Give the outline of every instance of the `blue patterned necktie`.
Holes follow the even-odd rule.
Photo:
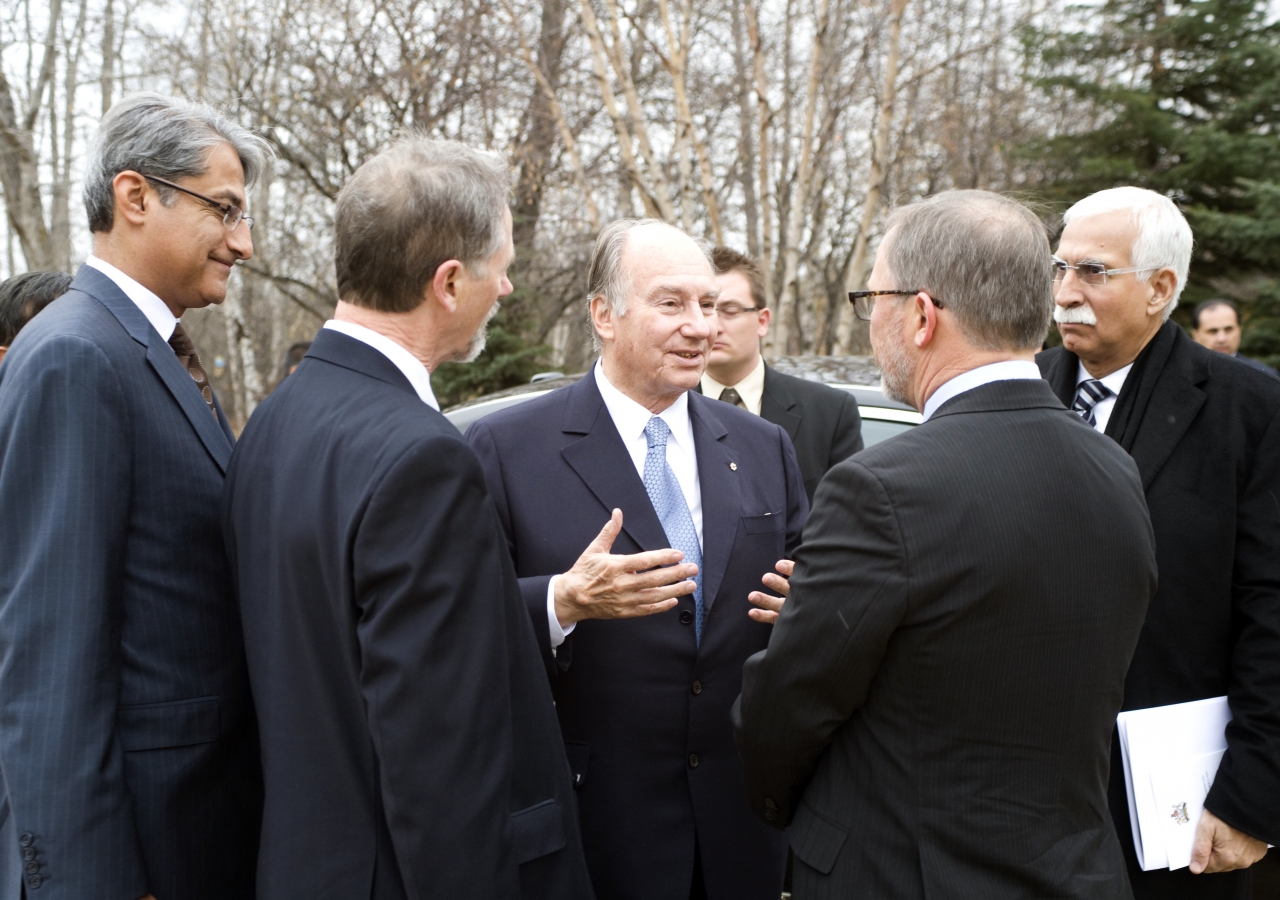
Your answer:
[[[697,585],[694,595],[695,607],[695,639],[699,647],[704,616],[702,589],[702,556],[696,528],[683,492],[666,458],[666,446],[670,428],[662,418],[655,416],[650,418],[644,430],[647,441],[647,450],[644,467],[643,483],[671,547],[684,553],[683,562],[696,564],[700,570],[694,579]]]
[[[1080,382],[1071,407],[1072,411],[1078,414],[1092,427],[1096,427],[1096,419],[1094,413],[1095,405],[1114,394],[1101,380],[1092,379]]]

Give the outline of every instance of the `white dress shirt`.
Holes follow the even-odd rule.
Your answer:
[[[1040,380],[1042,376],[1036,364],[1032,361],[1020,360],[1007,360],[978,367],[960,374],[941,385],[928,399],[922,412],[922,422],[926,422],[945,402],[963,393],[986,384],[1003,380],[1031,379]]]
[[[154,293],[114,266],[91,255],[85,260],[85,264],[99,271],[112,280],[139,309],[166,343],[171,339],[179,320],[172,313],[168,306]]]
[[[1132,363],[1098,380],[1113,393],[1093,406],[1093,412],[1095,419],[1094,429],[1100,433],[1104,433],[1117,400],[1121,389],[1133,364]],[[1082,362],[1078,364],[1077,389],[1080,383],[1094,378],[1087,371]]]
[[[723,385],[706,373],[702,377],[701,386],[703,394],[713,399],[719,399],[722,391],[728,387],[733,387],[739,394],[747,410],[758,416],[761,412],[765,375],[765,363],[761,356],[756,367],[736,385]]]
[[[686,393],[682,393],[671,406],[657,414],[671,428],[666,443],[666,460],[676,477],[692,516],[700,546],[704,545],[702,508],[695,446]],[[598,361],[592,371],[607,410],[630,455],[639,477],[643,480],[648,443],[644,428],[655,414],[614,387],[603,373],[602,366]],[[548,620],[552,648],[558,647],[575,626],[562,629],[555,614],[554,591],[557,575],[549,581],[547,595]]]
[[[429,372],[421,361],[401,345],[389,338],[366,327],[348,321],[338,320],[327,320],[322,327],[344,334],[373,348],[388,358],[405,376],[421,400],[439,412],[439,405],[432,388]]]

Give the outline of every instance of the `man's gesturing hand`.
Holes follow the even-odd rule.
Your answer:
[[[749,610],[748,614],[753,620],[769,624],[775,623],[789,593],[789,579],[794,570],[794,561],[785,559],[777,562],[775,568],[779,574],[768,573],[763,576],[762,581],[765,586],[779,593],[781,597],[772,596],[758,591],[752,592],[747,596],[750,602],[761,608]]]
[[[1267,851],[1266,843],[1256,839],[1230,826],[1205,808],[1197,825],[1190,866],[1192,874],[1222,872],[1249,867],[1263,858]]]
[[[691,580],[698,570],[695,564],[674,565],[684,557],[680,551],[673,549],[649,551],[631,555],[611,555],[610,550],[622,526],[623,517],[620,509],[614,509],[610,519],[570,570],[556,579],[554,597],[557,618],[562,627],[590,618],[606,619],[645,616],[675,608],[680,596],[693,593],[697,584]]]

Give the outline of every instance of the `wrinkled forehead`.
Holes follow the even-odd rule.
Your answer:
[[[715,276],[713,267],[705,252],[688,236],[681,231],[669,226],[655,224],[637,227],[630,232],[620,260],[632,286],[632,293],[646,294],[657,286],[679,285],[696,294],[715,293]]]

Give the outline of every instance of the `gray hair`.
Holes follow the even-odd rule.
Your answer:
[[[626,315],[631,284],[631,272],[621,262],[630,231],[643,226],[658,225],[686,234],[683,230],[662,220],[653,218],[624,218],[613,221],[604,227],[597,238],[590,261],[587,286],[588,316],[591,302],[597,297],[603,297],[616,318]],[[704,242],[691,238],[703,252],[712,271],[716,271],[710,247]],[[592,330],[593,349],[598,353],[603,347],[593,325]]]
[[[227,143],[237,152],[248,188],[257,182],[274,153],[266,140],[206,105],[144,91],[125,97],[112,106],[103,118],[88,158],[83,193],[90,232],[108,232],[113,228],[115,199],[112,181],[121,172],[130,171],[170,180],[203,175],[207,170],[208,155],[216,146]],[[169,207],[175,201],[177,192],[164,186],[157,186],[162,203]]]
[[[486,262],[505,245],[507,237],[504,219],[510,196],[510,167],[500,158],[453,141],[434,140],[415,133],[397,141],[359,167],[338,195],[335,214],[335,257],[338,293],[341,299],[354,305],[386,312],[408,312],[418,307],[439,266],[456,259],[474,273],[483,273]]]
[[[1153,191],[1131,186],[1124,186],[1097,192],[1079,201],[1063,214],[1064,225],[1076,220],[1114,212],[1126,212],[1138,232],[1130,251],[1130,266],[1140,267],[1134,276],[1140,280],[1147,280],[1157,271],[1166,268],[1174,269],[1177,283],[1172,297],[1163,310],[1164,320],[1168,319],[1176,306],[1187,281],[1193,246],[1192,231],[1181,211],[1169,198]]]
[[[954,315],[964,335],[977,347],[989,350],[1038,349],[1045,339],[1054,306],[1050,245],[1044,223],[1026,207],[998,194],[977,190],[946,191],[918,203],[899,208],[890,217],[886,225],[885,260],[899,287],[935,293],[942,304]]]

